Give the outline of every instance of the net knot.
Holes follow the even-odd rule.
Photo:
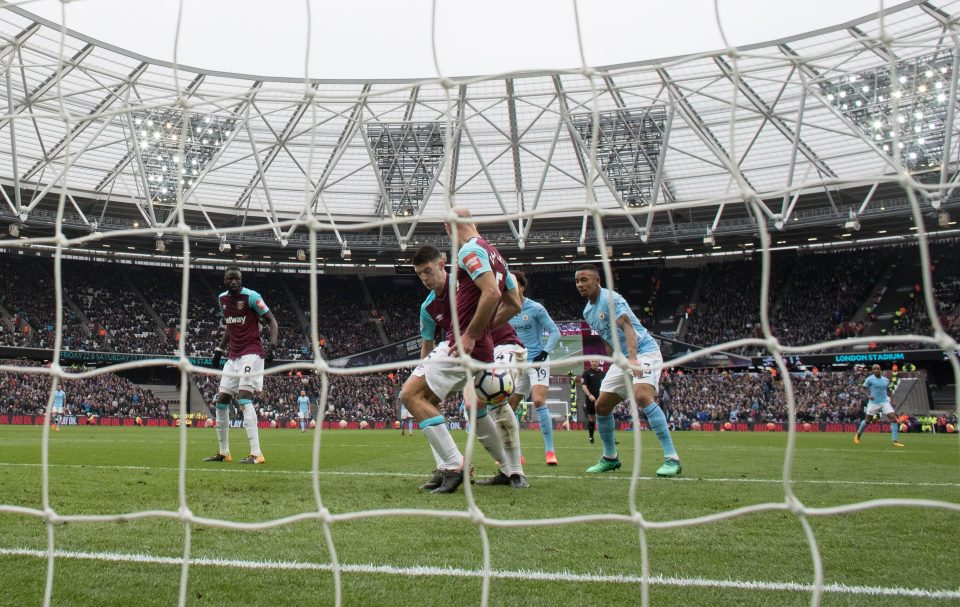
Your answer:
[[[450,89],[455,88],[456,84],[453,80],[447,77],[440,77],[438,80],[438,84],[445,89]]]
[[[318,511],[319,518],[322,523],[329,525],[332,521],[332,515],[328,508],[322,506]]]
[[[477,505],[471,504],[468,508],[468,513],[469,513],[471,522],[476,525],[480,525],[484,523],[485,518],[483,513]]]
[[[597,77],[598,73],[594,68],[587,66],[580,69],[582,75],[586,78],[591,79]]]
[[[177,517],[181,522],[187,523],[192,521],[193,517],[192,511],[184,504],[178,508],[178,512]]]
[[[803,504],[796,496],[791,493],[786,499],[786,503],[790,511],[794,514],[798,516],[805,514],[805,508]]]

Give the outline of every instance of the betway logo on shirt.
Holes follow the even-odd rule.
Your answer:
[[[225,321],[227,325],[236,324],[245,324],[246,316],[230,316],[226,317]]]

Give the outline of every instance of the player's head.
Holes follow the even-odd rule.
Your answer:
[[[581,296],[585,298],[594,299],[599,292],[601,287],[600,282],[600,272],[599,268],[591,264],[587,264],[578,267],[575,274],[575,281],[577,289]]]
[[[306,391],[302,389],[300,392],[300,396],[302,397],[306,396]]]
[[[517,284],[518,289],[521,299],[525,297],[525,293],[528,283],[528,281],[525,275],[522,271],[513,271],[512,273]]]
[[[881,377],[880,376],[882,372],[881,368],[879,364],[874,364],[871,369],[874,376],[879,377]]]
[[[590,366],[592,370],[598,370],[600,367],[600,361],[595,359],[590,361]]]
[[[468,239],[479,235],[475,224],[472,220],[472,214],[469,209],[461,207],[455,207],[450,210],[461,220],[456,223],[456,228],[458,236],[458,242],[461,246]],[[451,235],[453,227],[450,223],[444,222],[444,226],[447,234]]]
[[[415,271],[417,275],[426,288],[439,292],[441,293],[447,281],[447,275],[444,264],[443,255],[437,247],[428,244],[420,247],[413,256],[412,261]]]
[[[225,271],[224,278],[224,284],[230,293],[234,295],[238,295],[242,287],[242,274],[240,268],[237,266],[228,266]]]

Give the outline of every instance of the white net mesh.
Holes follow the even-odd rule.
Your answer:
[[[103,555],[57,551],[57,529],[60,524],[165,518],[183,523],[182,559],[132,555],[131,560],[181,565],[179,605],[186,605],[192,567],[249,563],[192,558],[191,539],[197,525],[254,532],[312,520],[321,524],[330,564],[279,564],[275,567],[333,572],[336,605],[343,604],[342,572],[384,571],[340,562],[331,528],[339,523],[388,517],[419,517],[472,522],[481,536],[482,570],[421,568],[420,574],[482,578],[481,605],[489,604],[492,579],[580,579],[574,575],[494,570],[488,529],[618,521],[635,527],[643,566],[639,576],[583,579],[640,584],[643,605],[650,604],[649,585],[751,587],[746,583],[651,576],[647,541],[650,530],[703,526],[762,512],[790,512],[802,524],[815,574],[808,584],[778,584],[776,589],[810,592],[810,604],[819,605],[825,591],[958,599],[958,593],[857,588],[824,583],[824,566],[810,519],[892,506],[960,511],[956,502],[919,499],[874,499],[831,507],[810,507],[793,492],[796,414],[793,383],[784,357],[833,347],[911,342],[943,349],[956,377],[960,377],[956,342],[941,326],[934,301],[924,211],[952,197],[958,48],[955,21],[939,9],[926,4],[905,15],[897,11],[892,35],[885,14],[856,26],[856,36],[843,31],[756,49],[727,48],[717,53],[623,68],[593,69],[587,63],[577,21],[582,67],[564,72],[464,80],[447,77],[433,44],[437,78],[419,83],[338,85],[220,82],[214,94],[197,95],[198,75],[181,73],[174,51],[172,91],[164,90],[163,76],[141,80],[137,92],[121,78],[91,68],[87,76],[109,94],[105,103],[86,109],[73,101],[82,86],[65,77],[89,52],[62,27],[51,76],[34,90],[46,103],[24,112],[14,77],[23,40],[8,37],[5,63],[9,146],[2,152],[12,163],[14,197],[6,200],[13,214],[26,219],[47,193],[58,192],[53,236],[2,240],[0,247],[52,246],[56,322],[53,361],[60,360],[64,323],[63,260],[71,248],[133,236],[180,240],[183,272],[176,367],[181,375],[180,418],[186,418],[190,375],[220,373],[191,363],[187,350],[193,241],[266,232],[284,243],[297,231],[307,234],[312,360],[274,366],[268,374],[313,370],[321,377],[320,413],[326,412],[330,376],[394,370],[395,363],[334,369],[319,354],[318,260],[331,241],[348,248],[351,234],[381,227],[406,246],[423,213],[409,202],[443,198],[431,218],[457,223],[454,204],[475,209],[479,228],[508,221],[512,238],[531,248],[533,219],[550,214],[582,224],[581,245],[592,230],[607,285],[615,285],[608,240],[624,229],[645,241],[655,235],[655,214],[719,208],[706,236],[719,232],[724,205],[741,205],[763,262],[759,305],[762,336],[719,344],[670,361],[668,367],[744,346],[763,348],[773,357],[784,383],[789,419],[782,480],[784,498],[686,519],[651,521],[640,495],[642,433],[635,431],[627,514],[611,514],[606,503],[578,516],[502,520],[479,506],[470,483],[465,484],[466,509],[389,509],[331,513],[324,503],[321,479],[322,423],[314,433],[311,478],[315,510],[254,523],[199,517],[188,508],[187,425],[179,427],[178,508],[102,515],[63,515],[53,509],[50,498],[49,420],[58,382],[140,367],[170,365],[168,358],[129,362],[73,374],[56,362],[48,368],[0,367],[4,372],[48,374],[53,380],[42,438],[42,509],[0,503],[0,512],[37,517],[47,524],[45,605],[52,604],[58,557],[98,559]],[[921,262],[924,303],[934,330],[930,335],[866,337],[789,347],[776,338],[770,317],[771,232],[793,219],[800,192],[854,185],[899,185],[905,194]],[[400,137],[442,137],[441,149],[432,162],[420,158],[419,182],[379,183],[384,203],[378,214],[350,223],[339,218],[355,200],[348,192],[354,169],[340,158],[359,155],[376,164],[370,131],[390,134],[390,124],[401,124]],[[134,201],[150,226],[105,230],[68,238],[62,222],[75,202],[71,192],[97,190],[86,169],[97,162],[94,151],[115,145],[129,149],[109,181],[110,191]],[[948,102],[942,115],[898,122],[902,103],[916,116],[926,111],[918,96],[895,94],[911,58],[930,56],[947,68],[939,94]],[[230,228],[189,226],[184,212],[194,203],[222,209],[217,190],[241,189],[237,211],[259,207],[264,222]],[[49,157],[31,202],[23,201],[17,140],[31,124],[59,143]],[[616,178],[616,132],[655,125],[657,149],[646,149],[647,165]],[[180,132],[175,144],[162,150],[137,132],[142,121],[157,119]],[[496,160],[513,146],[525,150],[515,163],[536,180],[533,187],[504,188],[516,169]],[[520,143],[496,126],[483,132],[482,122],[507,113],[503,101],[525,105],[512,111],[512,131],[532,134]],[[191,115],[215,116],[222,149],[204,149],[203,130],[214,127],[191,119]],[[868,71],[889,76],[886,101],[861,80]],[[287,155],[298,169],[287,174],[268,171],[271,161]],[[818,155],[826,135],[847,148]],[[263,132],[251,128],[261,120],[277,138],[262,148]],[[253,180],[239,179],[230,166],[253,165]],[[940,157],[916,137],[939,138]],[[694,106],[700,96],[717,100],[706,113]],[[601,357],[630,374],[626,357]],[[104,142],[102,132],[121,132],[121,144]],[[467,372],[488,368],[462,355]],[[472,433],[465,454],[467,467],[476,454]],[[863,90],[863,101],[841,87],[842,82]],[[630,416],[639,428],[640,412],[631,396]],[[360,131],[366,149],[346,146]],[[157,167],[174,169],[172,179],[157,177]],[[779,140],[758,137],[764,129],[779,131]],[[420,95],[416,128],[409,109]],[[472,152],[458,156],[442,151],[469,147]],[[34,550],[8,550],[5,554],[38,555]],[[449,248],[453,260],[460,245],[454,236]],[[333,126],[341,130],[340,141],[329,141]],[[869,116],[858,113],[861,103],[874,108]],[[570,137],[569,149],[559,149],[560,137]],[[207,187],[214,168],[221,182]],[[160,217],[153,203],[169,202]],[[244,138],[250,149],[229,145]],[[866,211],[875,186],[858,212]],[[663,161],[669,148],[677,162]],[[783,199],[779,210],[769,201]]]

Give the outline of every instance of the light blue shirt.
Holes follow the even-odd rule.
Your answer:
[[[54,393],[53,408],[56,409],[63,409],[65,403],[66,395],[63,390],[58,390]]]
[[[877,377],[872,374],[866,378],[863,384],[870,392],[870,402],[878,404],[883,404],[889,402],[889,396],[887,391],[890,380],[883,376]]]
[[[299,411],[302,413],[306,413],[309,411],[310,399],[305,396],[301,396],[297,398],[297,402],[299,407]]]
[[[591,328],[595,332],[612,348],[613,344],[612,331],[615,326],[618,335],[620,351],[625,357],[629,356],[624,332],[622,328],[616,325],[616,319],[626,316],[637,334],[637,354],[659,352],[659,346],[656,341],[639,321],[634,313],[625,300],[620,294],[602,287],[595,303],[588,300],[583,312],[583,317]],[[610,309],[609,302],[612,297],[614,318],[610,319]]]
[[[422,339],[432,341],[436,339],[436,335],[437,325],[435,320],[431,315],[428,310],[429,305],[436,299],[436,292],[433,290],[430,291],[422,304],[420,310],[420,334]]]
[[[543,305],[528,298],[524,298],[520,312],[509,321],[526,348],[528,352],[528,360],[532,360],[543,351],[551,354],[560,338],[560,331],[556,324],[551,318]],[[546,344],[543,344],[544,331],[549,333]]]

